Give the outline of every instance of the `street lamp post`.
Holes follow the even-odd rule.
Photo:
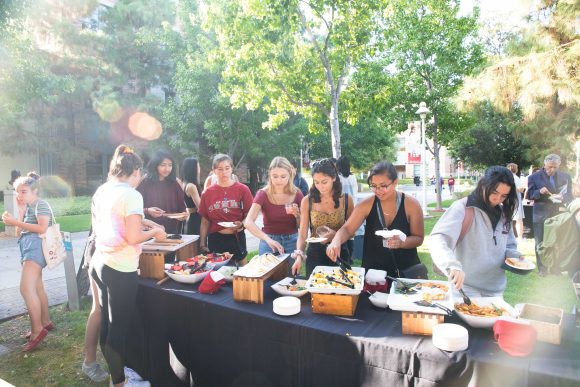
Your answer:
[[[427,178],[426,173],[426,142],[425,119],[428,112],[429,114],[429,110],[427,107],[425,102],[420,102],[419,109],[415,112],[421,117],[421,159],[422,167],[421,165],[422,191],[422,207],[423,215],[427,217],[427,205],[426,200],[427,192],[427,187],[426,182]]]

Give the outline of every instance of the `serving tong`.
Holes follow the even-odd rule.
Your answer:
[[[462,288],[458,289],[458,290],[462,297],[465,304],[470,305],[472,304],[471,300],[465,293]]]
[[[405,281],[401,281],[400,279],[393,277],[387,275],[386,277],[393,282],[395,282],[398,284],[397,287],[401,292],[403,294],[414,294],[418,291],[412,288],[418,283],[408,283]]]
[[[340,281],[329,275],[326,275],[326,279],[330,282],[334,282],[341,285],[349,288],[354,289],[354,284],[348,280],[350,282],[344,282]]]
[[[436,307],[444,311],[450,316],[452,315],[453,311],[450,309],[438,303],[432,303],[426,300],[417,300],[419,301],[414,301],[415,304],[420,306],[427,307]]]

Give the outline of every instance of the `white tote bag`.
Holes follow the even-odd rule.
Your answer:
[[[52,209],[49,204],[49,208],[51,212],[52,221],[52,225],[48,227],[44,234],[39,234],[39,236],[42,240],[42,249],[45,260],[49,269],[52,269],[56,267],[66,258],[67,254],[64,245],[63,235],[60,231],[60,226],[56,222]],[[38,202],[35,211],[35,215],[38,221],[37,209]]]

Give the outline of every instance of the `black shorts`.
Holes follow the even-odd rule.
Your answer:
[[[246,239],[245,233],[243,231],[236,234],[223,234],[216,232],[208,235],[208,249],[212,252],[219,253],[228,252],[234,254],[233,259],[236,261],[241,261],[247,256]]]

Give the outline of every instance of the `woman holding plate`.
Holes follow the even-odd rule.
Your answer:
[[[229,156],[224,154],[218,154],[213,157],[212,169],[217,179],[217,183],[206,189],[202,194],[199,207],[199,213],[202,217],[200,229],[200,251],[205,252],[229,252],[233,254],[233,258],[237,264],[242,265],[246,263],[245,259],[247,254],[246,243],[243,222],[251,207],[253,198],[249,188],[243,184],[232,180],[233,162]]]
[[[295,249],[298,236],[298,225],[300,214],[299,205],[303,197],[302,192],[293,184],[295,169],[285,157],[275,157],[270,164],[268,172],[268,184],[257,192],[245,222],[245,227],[254,235],[260,239],[259,248],[259,254],[275,252],[282,253],[289,252]],[[262,211],[264,228],[260,229],[255,223],[256,218]]]
[[[443,215],[436,224],[429,239],[429,249],[435,265],[443,272],[447,274],[457,289],[463,289],[468,296],[479,296],[486,297],[501,296],[506,286],[506,275],[502,267],[506,258],[519,259],[523,260],[522,254],[518,251],[512,227],[512,218],[518,203],[516,186],[511,171],[501,166],[493,166],[488,169],[478,183],[476,189],[465,199],[456,201]]]
[[[355,208],[352,215],[344,225],[340,228],[327,248],[326,254],[334,261],[340,256],[340,246],[352,236],[366,219],[366,225],[364,237],[362,267],[369,269],[385,270],[390,275],[395,277],[418,278],[426,278],[426,267],[420,263],[416,248],[423,243],[424,236],[423,213],[417,200],[396,190],[398,179],[397,171],[391,163],[382,161],[371,168],[367,181],[374,195],[362,200]],[[390,232],[385,233],[385,238],[376,234],[378,230],[380,234],[386,230]]]
[[[184,198],[184,192],[181,186],[176,179],[175,164],[173,156],[166,151],[161,150],[156,152],[147,165],[147,175],[140,184],[137,189],[142,196],[144,204],[144,213],[147,219],[151,220],[165,227],[166,233],[181,233],[181,223],[188,218],[185,205]],[[182,214],[181,216],[169,217],[166,214]]]
[[[337,168],[333,160],[328,158],[313,162],[312,169],[313,184],[308,195],[302,199],[300,215],[300,223],[297,248],[292,255],[296,260],[292,268],[292,273],[299,273],[302,263],[306,260],[306,274],[310,275],[316,266],[332,266],[336,264],[326,256],[326,243],[333,238],[336,230],[340,229],[350,216],[353,210],[353,198],[347,194],[343,194]],[[341,257],[348,261],[349,257],[348,247],[339,244],[338,251],[342,250]],[[312,235],[309,242],[307,238],[309,228]],[[305,255],[303,250],[308,241],[308,248]]]

